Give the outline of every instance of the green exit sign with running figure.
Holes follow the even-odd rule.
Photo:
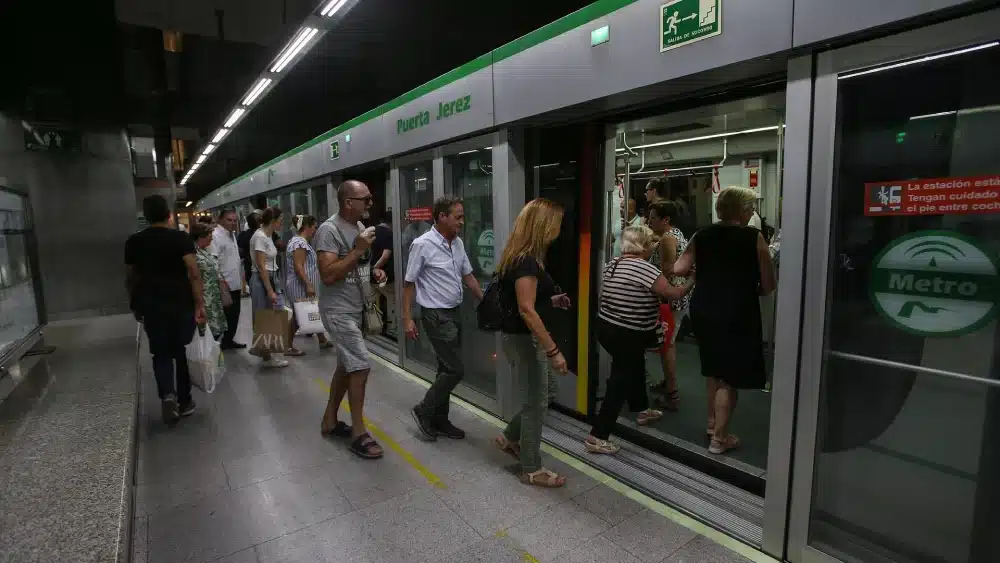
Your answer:
[[[698,41],[722,34],[722,0],[672,0],[661,6],[660,31],[661,39],[660,52],[674,49]]]

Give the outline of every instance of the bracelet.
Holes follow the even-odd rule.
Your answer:
[[[551,358],[559,354],[560,352],[558,348],[559,347],[555,347],[550,351],[546,352],[546,357]]]

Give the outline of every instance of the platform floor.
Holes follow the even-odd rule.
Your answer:
[[[310,355],[291,359],[291,366],[282,370],[263,370],[258,360],[241,351],[227,352],[227,375],[212,396],[196,392],[198,411],[171,430],[163,426],[147,357],[142,375],[133,561],[141,563],[221,562],[226,563],[316,562],[455,563],[490,562],[627,563],[733,562],[750,560],[697,532],[721,538],[686,518],[670,517],[671,510],[623,495],[621,485],[566,457],[547,452],[544,465],[568,477],[566,488],[547,490],[520,484],[513,460],[492,446],[496,421],[461,406],[453,407],[452,420],[468,432],[467,440],[427,442],[418,436],[408,412],[427,385],[374,358],[366,409],[371,431],[388,452],[382,461],[364,461],[351,454],[342,440],[322,438],[318,429],[336,357],[327,351],[320,353],[313,342],[301,343]],[[756,551],[721,540],[757,561]]]

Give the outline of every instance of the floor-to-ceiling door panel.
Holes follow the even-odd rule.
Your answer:
[[[931,561],[983,563],[1000,559],[1000,544],[996,542],[998,447],[1000,396],[1000,355],[996,319],[1000,264],[1000,150],[993,140],[1000,125],[1000,100],[996,69],[1000,64],[1000,12],[993,11],[818,56],[809,239],[795,473],[790,517],[788,558],[794,561],[819,561],[831,557],[847,561]]]

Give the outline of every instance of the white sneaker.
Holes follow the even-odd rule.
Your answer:
[[[289,365],[288,361],[281,359],[273,358],[268,360],[263,363],[264,367],[269,368],[283,368]]]

